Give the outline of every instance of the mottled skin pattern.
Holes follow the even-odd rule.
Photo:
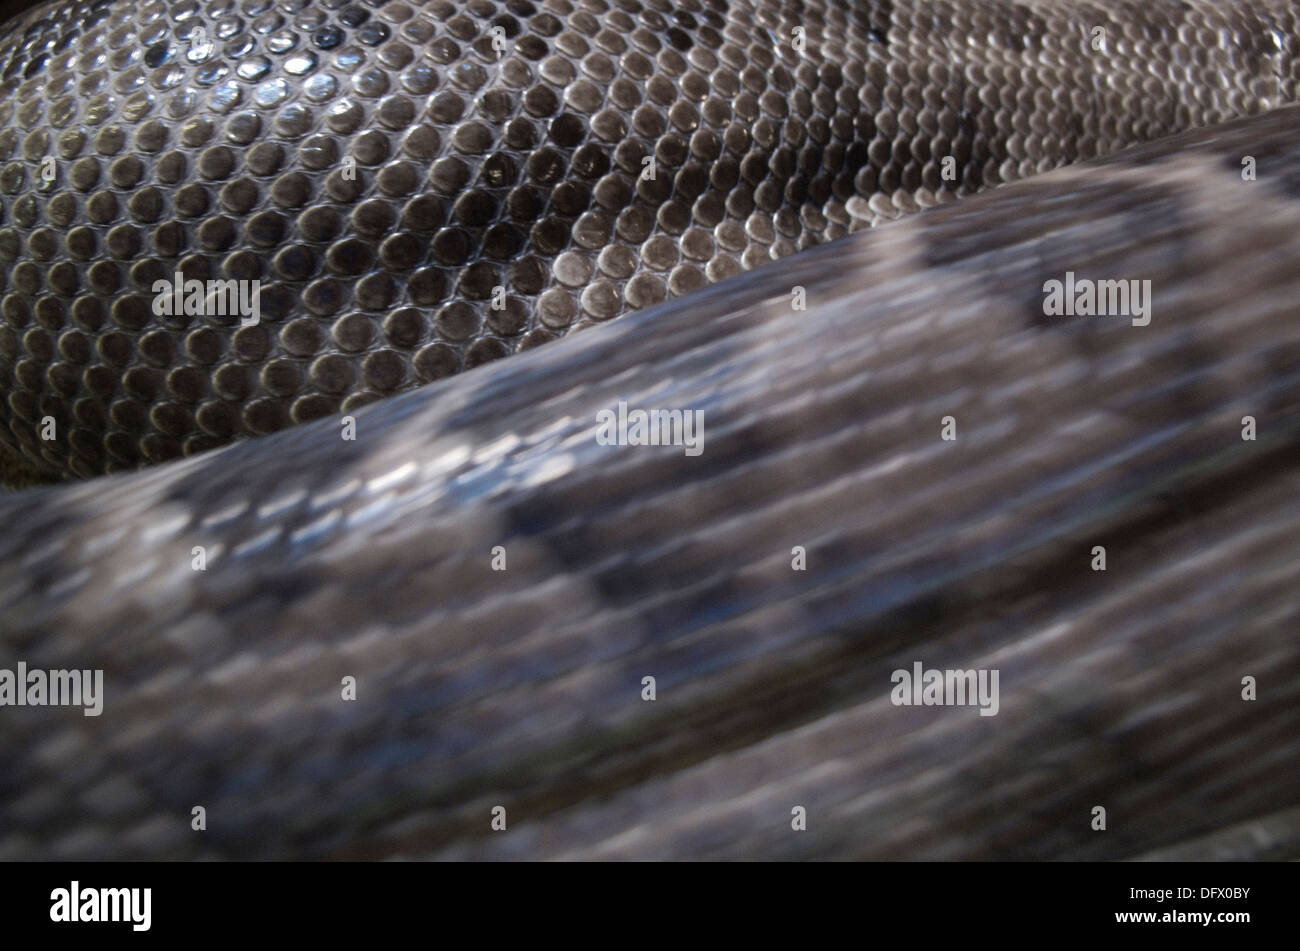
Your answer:
[[[816,249],[586,335],[364,408],[351,442],[330,419],[134,475],[33,492],[0,503],[1,664],[103,666],[109,687],[102,717],[49,708],[7,708],[0,717],[0,854],[15,857],[702,857],[1117,858],[1177,847],[1180,855],[1293,854],[1300,716],[1300,601],[1300,355],[1296,108],[1288,108],[1087,167],[1061,171]],[[1042,316],[1041,285],[1064,272],[1114,274],[1117,268],[1156,287],[1152,322]],[[920,657],[928,666],[1001,669],[1001,712],[891,706],[888,673]],[[704,410],[706,452],[597,445],[595,414],[618,401]],[[1088,571],[1093,544],[1108,546],[1109,570]],[[937,438],[943,414],[960,420],[956,443]],[[208,808],[208,831],[189,830],[192,806]],[[1241,156],[1257,157],[1259,181],[1242,182]],[[506,807],[509,831],[490,831],[492,807]],[[807,807],[808,831],[790,831],[790,810]],[[1111,814],[1105,834],[1089,828],[1096,804]],[[1241,440],[1242,415],[1256,416],[1259,440]],[[1239,698],[1244,675],[1258,678],[1259,700]],[[791,571],[792,546],[807,547],[808,570]],[[807,311],[790,310],[793,285],[808,289]],[[358,700],[340,700],[342,677],[357,677]],[[658,700],[641,700],[643,676],[657,677]],[[507,549],[508,571],[490,569],[495,545]],[[193,546],[207,548],[207,570],[191,570]]]
[[[1084,2],[769,0],[431,0],[248,0],[113,2],[52,2],[11,23],[0,47],[0,442],[46,476],[121,471],[336,413],[660,302],[822,242],[998,183],[1294,100],[1298,66],[1296,4],[1279,0],[1088,3]],[[189,279],[261,281],[261,323],[240,330],[230,315],[155,315],[153,283],[178,273]]]
[[[283,4],[249,3],[53,5],[0,42],[2,333],[9,439],[50,474],[129,468],[343,409],[355,410],[356,440],[342,440],[336,415],[150,470],[0,500],[0,666],[103,668],[107,694],[101,718],[53,707],[0,708],[0,857],[945,858],[1294,857],[1297,853],[1300,577],[1299,138],[1294,100],[1297,26],[1289,4],[789,4]],[[143,288],[178,265],[188,274],[262,278],[270,288],[256,334],[204,317],[168,324],[141,312]],[[1042,284],[1066,272],[1153,281],[1153,323],[1043,317]],[[920,659],[928,666],[1001,669],[1001,713],[890,705],[890,672]],[[704,410],[705,453],[597,445],[595,414],[618,403]],[[766,266],[549,347],[360,408],[375,399],[766,262]],[[847,233],[999,182],[1160,137],[1101,166],[1061,170],[861,235]],[[1170,140],[1169,131],[1265,109],[1267,116]],[[196,25],[212,27],[215,53],[187,58]],[[497,57],[486,32],[500,20],[508,48]],[[56,419],[57,438],[36,442],[42,414]],[[1109,551],[1107,572],[1087,570],[1096,544]],[[491,311],[491,280],[507,288],[507,308]],[[507,808],[509,832],[490,831],[492,807]],[[958,419],[957,442],[937,438],[944,415]],[[1105,834],[1089,827],[1093,805],[1110,810]],[[945,184],[937,158],[950,151],[959,175]],[[808,831],[790,830],[791,807],[808,808]],[[1239,699],[1244,675],[1259,680],[1259,700]],[[659,162],[655,181],[638,180],[644,154]],[[785,44],[794,25],[807,28],[804,52]],[[207,831],[190,830],[193,806],[208,809]]]

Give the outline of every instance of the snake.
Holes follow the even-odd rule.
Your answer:
[[[0,498],[0,666],[102,671],[102,716],[54,705],[0,705],[0,857],[9,859],[1252,858],[1300,855],[1300,659],[1294,647],[1300,573],[1300,329],[1294,318],[1300,213],[1297,3],[1043,0],[504,0],[212,0],[53,0],[0,26],[0,440],[13,482],[46,483]],[[890,676],[913,666],[1001,673],[997,711],[899,703]],[[599,419],[620,405],[698,414],[701,451],[599,439]],[[1051,313],[1046,288],[1074,278],[1150,286],[1144,318]],[[256,312],[210,305],[225,282],[255,287]]]

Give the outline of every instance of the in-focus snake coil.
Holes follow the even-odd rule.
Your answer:
[[[1116,148],[1291,101],[1297,76],[1295,10],[1285,1],[1222,3],[786,2],[439,0],[427,3],[259,0],[117,3],[49,3],[11,22],[0,44],[0,266],[1,441],[42,471],[86,476],[170,459],[339,412],[663,301],[869,225]],[[259,323],[241,328],[233,315],[155,314],[156,282],[182,280],[260,282]]]

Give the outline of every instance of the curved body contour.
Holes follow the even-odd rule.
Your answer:
[[[1300,671],[1293,643],[1298,565],[1296,250],[1296,113],[1284,110],[1003,190],[798,255],[575,339],[357,411],[352,441],[332,418],[139,474],[29,493],[0,502],[0,664],[104,669],[105,713],[37,707],[0,710],[0,854],[9,857],[1128,857],[1169,849],[1181,856],[1293,851]],[[1043,283],[1069,272],[1152,280],[1151,324],[1043,316]],[[893,706],[889,674],[921,658],[928,667],[1000,669],[1000,713]],[[620,403],[703,411],[704,452],[599,444],[596,414]],[[1294,86],[1277,68],[1293,35],[1285,18],[1280,59],[1244,56],[1236,112],[1275,106]],[[1147,99],[1128,95],[1097,115],[1145,138]],[[1089,827],[1094,805],[1112,813],[1106,834]],[[1242,676],[1260,681],[1259,700],[1240,700]],[[1106,573],[1088,569],[1098,543],[1112,560]],[[511,817],[505,835],[489,827],[496,805]],[[205,833],[188,825],[196,805],[209,812]],[[1258,180],[1242,181],[1242,157],[1258,160]],[[808,831],[789,828],[796,806],[808,809]],[[1255,417],[1259,439],[1241,439],[1242,416]],[[1029,6],[973,6],[1023,18]],[[643,701],[643,677],[656,677],[658,699]],[[356,700],[340,699],[344,677],[356,678]],[[939,438],[950,414],[959,436]],[[499,545],[509,568],[491,569]]]
[[[628,856],[1121,857],[1169,845],[1295,805],[1300,676],[1293,635],[1300,556],[1297,280],[1296,112],[1289,109],[1088,168],[1063,171],[831,245],[576,339],[360,411],[353,441],[330,419],[140,474],[30,493],[4,502],[0,581],[5,661],[105,669],[105,712],[8,708],[1,719],[0,848],[14,856]],[[1042,283],[1067,270],[1108,274],[1122,268],[1157,288],[1151,322],[1043,316]],[[1000,712],[891,706],[889,673],[918,659],[933,668],[1001,669]],[[703,411],[704,450],[599,444],[596,415],[620,402]],[[1254,843],[1286,842],[1287,816],[1267,821]],[[1101,803],[1113,817],[1104,836],[1090,829],[1089,809]],[[1260,180],[1241,182],[1239,155],[1258,157]],[[1109,570],[1089,571],[1096,543],[1108,547]],[[192,806],[208,809],[207,832],[189,830]],[[804,805],[810,831],[791,832],[789,814]],[[490,831],[493,806],[511,817],[506,834]],[[1240,699],[1242,676],[1261,684],[1258,701]],[[807,311],[789,307],[794,285],[807,288]],[[958,439],[940,439],[943,416],[957,419]],[[643,677],[656,677],[657,700],[642,700]],[[806,570],[791,570],[795,545],[807,552]],[[356,700],[340,699],[345,677],[355,677]],[[1249,413],[1260,438],[1240,438]]]

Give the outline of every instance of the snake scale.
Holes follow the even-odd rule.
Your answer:
[[[104,714],[50,706],[0,706],[0,858],[960,858],[1289,857],[1300,853],[1300,599],[1300,323],[1300,141],[1298,4],[724,0],[215,1],[45,3],[0,28],[0,442],[29,478],[101,477],[0,498],[0,665],[104,670]],[[891,672],[914,664],[1001,671],[998,714],[891,702]],[[1043,292],[1065,274],[1151,282],[1149,319],[1047,316]],[[699,411],[703,451],[601,443],[598,414],[620,404]],[[157,281],[259,281],[259,315],[157,312]]]

